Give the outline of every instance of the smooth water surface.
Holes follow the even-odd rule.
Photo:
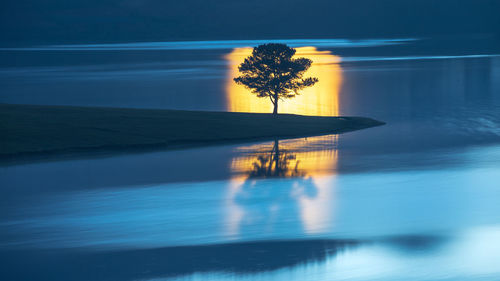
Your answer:
[[[293,41],[300,55],[310,57],[315,63],[308,74],[321,78],[318,86],[283,104],[283,112],[328,116],[345,115],[367,116],[386,122],[384,126],[338,135],[124,155],[103,155],[99,157],[4,165],[0,167],[0,257],[3,264],[0,274],[7,280],[405,280],[500,280],[500,58],[495,54],[470,54],[466,56],[414,55],[411,48],[414,40],[314,41]],[[54,46],[27,50],[1,50],[0,102],[268,112],[271,108],[232,82],[238,64],[250,51],[247,41],[204,43]],[[393,56],[379,56],[376,50],[395,47],[399,51]]]

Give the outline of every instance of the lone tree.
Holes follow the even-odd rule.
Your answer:
[[[311,59],[303,58],[292,58],[297,50],[284,44],[269,43],[257,46],[253,50],[252,55],[246,58],[242,64],[238,68],[242,75],[233,80],[238,84],[243,85],[258,97],[263,98],[268,97],[274,106],[273,114],[278,114],[278,101],[287,98],[292,98],[300,94],[299,91],[307,87],[312,86],[319,80],[313,77],[302,78],[303,74],[308,70],[312,63]]]

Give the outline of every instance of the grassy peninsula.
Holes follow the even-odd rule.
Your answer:
[[[271,114],[166,110],[88,107],[23,105],[0,104],[0,159],[14,159],[27,156],[106,151],[130,151],[140,149],[163,149],[204,145],[212,144],[310,136],[339,133],[377,126],[384,123],[369,118],[357,117],[320,117],[283,114],[275,116]]]

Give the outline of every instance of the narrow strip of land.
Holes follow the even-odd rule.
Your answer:
[[[60,154],[99,151],[126,151],[138,149],[147,149],[185,147],[211,144],[299,137],[341,133],[380,125],[384,123],[369,118],[357,117],[321,117],[284,114],[276,116],[271,114],[166,110],[57,106],[45,106],[0,104],[0,159],[11,159],[33,155]]]

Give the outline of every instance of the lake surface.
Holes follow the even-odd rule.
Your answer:
[[[284,42],[297,46],[299,55],[311,58],[315,63],[308,73],[321,79],[318,85],[280,107],[283,112],[327,116],[345,115],[370,117],[386,122],[384,126],[338,135],[121,155],[112,155],[0,166],[0,276],[5,280],[491,280],[500,279],[500,125],[500,55],[492,53],[445,54],[420,47],[421,39],[392,39],[388,40],[293,40]],[[0,50],[0,102],[14,103],[264,112],[271,112],[270,105],[253,97],[232,82],[238,64],[259,41],[211,41],[195,42],[36,46],[32,48]]]

